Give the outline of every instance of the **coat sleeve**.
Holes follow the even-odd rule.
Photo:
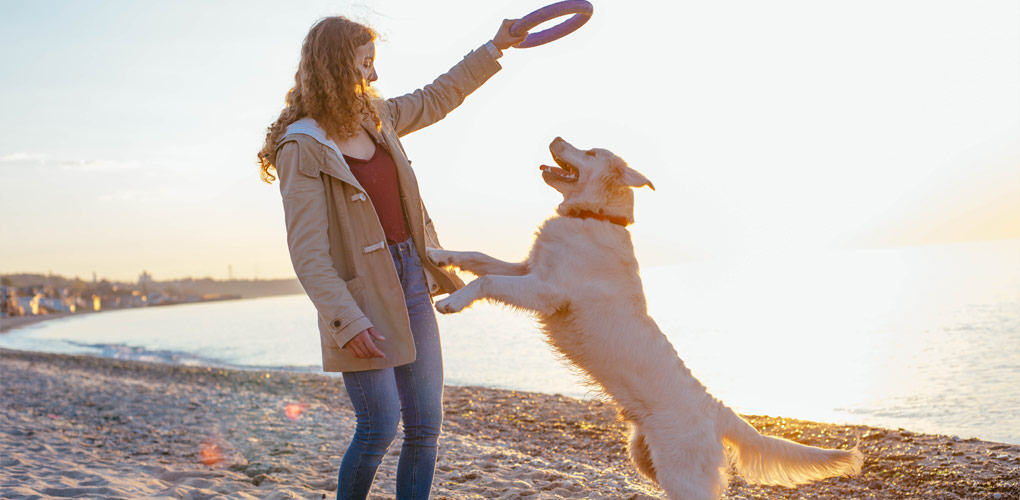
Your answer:
[[[465,56],[463,60],[433,82],[420,89],[408,94],[386,100],[385,105],[392,120],[394,129],[398,136],[403,136],[437,122],[462,103],[465,97],[477,89],[501,68],[492,52],[484,45]]]
[[[311,176],[304,173],[319,171],[301,163],[320,161],[307,153],[303,155],[299,144],[292,140],[280,145],[276,155],[276,168],[280,177],[280,186],[284,209],[289,251],[294,269],[301,284],[317,310],[320,318],[328,327],[339,346],[343,346],[356,335],[372,325],[353,297],[347,285],[333,266],[329,251],[327,205],[323,182],[319,176]]]

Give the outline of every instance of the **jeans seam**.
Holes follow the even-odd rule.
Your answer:
[[[353,378],[357,381],[360,394],[367,414],[368,414],[367,423],[366,438],[370,438],[372,429],[372,414],[362,382],[361,377],[357,375]],[[368,450],[363,450],[363,454],[357,462],[353,475],[357,483],[361,466],[364,461],[364,452]],[[371,485],[370,484],[369,490],[370,492]]]
[[[417,482],[418,460],[419,452],[421,445],[421,427],[422,417],[420,413],[421,409],[421,404],[419,391],[414,391],[416,425],[415,429],[416,433],[415,440],[415,444],[412,451],[411,472],[411,491],[414,496],[417,491]],[[414,373],[412,365],[407,365],[408,379],[413,380]]]

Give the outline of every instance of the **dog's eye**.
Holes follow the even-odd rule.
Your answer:
[[[585,152],[587,156],[595,157],[597,154],[597,152],[592,150],[590,150]]]

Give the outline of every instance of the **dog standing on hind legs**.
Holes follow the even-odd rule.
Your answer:
[[[543,223],[525,262],[503,262],[481,253],[428,249],[428,257],[440,266],[453,266],[477,275],[477,279],[435,305],[439,312],[457,313],[482,298],[536,313],[550,344],[589,378],[591,383],[610,396],[631,428],[629,454],[638,471],[658,484],[672,500],[716,500],[726,488],[730,463],[747,482],[791,486],[828,477],[859,474],[864,457],[856,448],[849,450],[821,449],[761,434],[722,402],[714,398],[684,365],[671,344],[648,315],[634,251],[626,226],[633,222],[633,189],[653,184],[611,152],[603,149],[579,150],[557,137],[549,147],[557,167],[542,166],[544,181],[564,196],[555,216]]]

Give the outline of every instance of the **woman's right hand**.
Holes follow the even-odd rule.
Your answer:
[[[350,350],[355,357],[360,359],[377,358],[386,358],[385,354],[377,348],[373,340],[384,341],[384,337],[376,332],[374,327],[370,327],[357,335],[345,344],[344,348]]]
[[[496,35],[492,40],[495,46],[501,51],[507,50],[509,48],[524,41],[528,33],[518,36],[511,34],[510,29],[518,19],[505,19],[500,26]]]

